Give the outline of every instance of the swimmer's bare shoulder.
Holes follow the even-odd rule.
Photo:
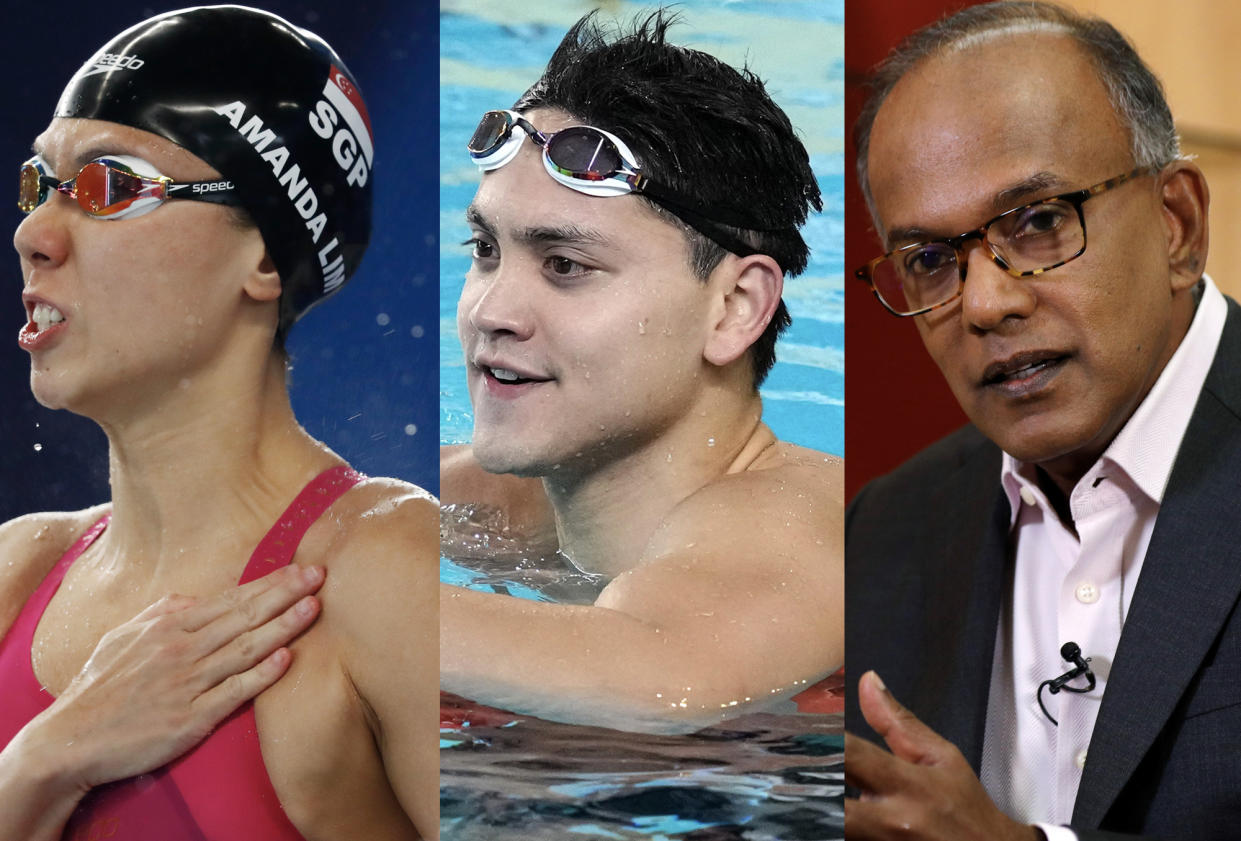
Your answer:
[[[716,478],[677,505],[662,521],[647,544],[637,565],[611,582],[595,603],[655,624],[680,623],[710,625],[713,634],[738,662],[749,661],[753,675],[766,671],[765,661],[779,660],[782,668],[770,675],[776,686],[783,674],[826,675],[843,663],[843,460],[793,444],[779,443],[769,447],[743,470]],[[780,658],[770,658],[771,651],[781,651]]]
[[[6,633],[28,599],[46,575],[64,554],[111,506],[106,504],[74,512],[39,512],[18,517],[0,525],[0,638]]]
[[[309,840],[354,837],[392,839],[435,838],[438,818],[436,719],[438,712],[438,502],[417,486],[391,479],[371,478],[360,483],[339,499],[308,533],[296,558],[298,563],[324,565],[328,574],[319,595],[323,608],[319,621],[293,646],[294,662],[285,678],[255,704],[270,774],[291,819]],[[311,694],[296,692],[302,682],[317,689]]]
[[[445,506],[466,503],[495,509],[504,513],[507,528],[527,539],[528,543],[545,539],[555,543],[555,524],[553,512],[540,479],[503,474],[487,473],[474,457],[470,445],[452,445],[441,448],[440,465],[441,501]]]

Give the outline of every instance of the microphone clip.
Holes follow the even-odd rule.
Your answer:
[[[1084,694],[1096,689],[1096,679],[1089,665],[1091,658],[1083,658],[1080,648],[1075,642],[1069,641],[1062,646],[1060,652],[1063,660],[1074,663],[1073,668],[1057,677],[1043,681],[1039,686],[1036,695],[1040,708],[1044,714],[1054,725],[1058,726],[1058,721],[1048,711],[1042,700],[1041,695],[1044,688],[1048,688],[1050,694],[1054,695],[1062,691],[1066,691],[1078,694]],[[1088,686],[1082,687],[1068,686],[1069,682],[1081,676],[1086,678]]]

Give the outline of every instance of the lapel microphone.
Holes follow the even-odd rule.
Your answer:
[[[1048,688],[1049,694],[1056,694],[1063,690],[1079,694],[1088,693],[1096,687],[1096,679],[1089,666],[1090,658],[1083,658],[1080,647],[1074,641],[1068,641],[1060,649],[1062,660],[1073,663],[1074,667],[1060,676],[1043,681],[1039,686],[1035,696],[1044,715],[1057,727],[1059,722],[1049,713],[1040,696],[1044,688]],[[1074,687],[1066,684],[1081,676],[1085,676],[1088,685],[1084,687]]]

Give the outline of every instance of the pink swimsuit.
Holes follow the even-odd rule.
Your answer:
[[[98,787],[82,800],[63,832],[64,841],[304,841],[282,809],[263,762],[252,703],[248,702],[223,721],[204,741],[177,760],[153,772]],[[0,645],[0,746],[7,745],[23,726],[55,701],[34,676],[30,652],[36,627],[67,570],[104,530],[110,518],[106,514],[60,559],[28,601]],[[307,530],[333,502],[365,477],[341,465],[323,472],[306,486],[257,546],[239,582],[244,584],[289,563]]]

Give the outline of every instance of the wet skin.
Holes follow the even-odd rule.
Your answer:
[[[472,445],[441,454],[443,502],[490,506],[506,513],[508,527],[546,552],[559,549],[583,569],[609,582],[592,605],[545,604],[443,586],[441,597],[441,687],[484,703],[555,720],[637,730],[686,731],[789,695],[840,666],[842,630],[841,461],[779,441],[764,424],[747,351],[769,322],[783,287],[783,272],[769,255],[726,256],[704,281],[693,274],[686,235],[633,195],[605,198],[582,195],[548,177],[535,144],[525,143],[512,163],[484,175],[469,214],[475,256],[458,307],[458,321],[476,419]],[[535,110],[526,116],[544,133],[579,122],[560,112]]]
[[[67,196],[56,194],[24,220],[13,238],[22,262],[27,319],[35,301],[54,305],[66,318],[52,333],[30,344],[33,392],[42,403],[91,417],[109,434],[113,520],[96,544],[68,571],[35,634],[36,672],[54,696],[64,691],[104,635],[168,592],[207,598],[232,590],[254,546],[306,482],[341,459],[300,430],[289,406],[283,357],[273,349],[280,283],[257,229],[239,225],[226,208],[194,202],[168,202],[145,215],[113,221],[90,218]],[[425,769],[437,760],[430,721],[435,712],[434,588],[438,539],[436,503],[415,487],[374,478],[346,493],[310,530],[293,560],[327,568],[319,620],[292,643],[288,673],[254,702],[264,763],[286,813],[306,839],[350,837],[407,839],[436,833],[437,791]],[[176,181],[219,177],[206,163],[156,135],[98,120],[54,120],[35,147],[62,180],[102,153],[141,157]],[[5,525],[0,535],[8,566],[0,581],[0,634],[49,567],[103,509],[69,514],[39,514]]]
[[[710,327],[711,287],[692,274],[682,233],[633,195],[603,199],[580,194],[557,183],[545,172],[538,146],[528,141],[513,162],[485,175],[469,211],[475,253],[458,306],[458,328],[467,362],[468,383],[475,412],[474,454],[491,470],[541,476],[563,464],[586,457],[597,463],[635,449],[697,406],[702,383],[695,381]],[[534,111],[529,117],[546,132],[577,122],[557,112]],[[518,373],[524,382],[508,385],[490,374],[492,366]]]

